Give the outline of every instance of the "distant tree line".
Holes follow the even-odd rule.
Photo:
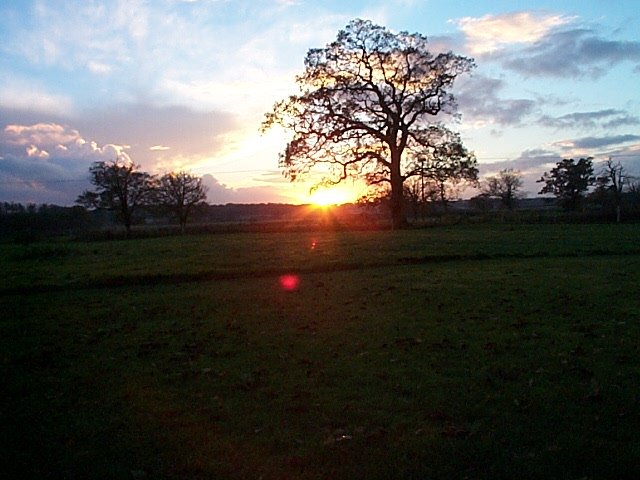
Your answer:
[[[367,229],[386,228],[387,208],[370,203],[364,206],[350,205],[325,211],[302,205],[272,204],[236,204],[216,205],[200,204],[194,207],[189,216],[190,232],[208,233],[234,231],[260,231],[307,230],[311,228]],[[428,202],[424,217],[409,209],[409,219],[420,222],[450,223],[468,220],[474,222],[514,222],[612,221],[616,218],[613,191],[599,191],[596,184],[595,189],[584,197],[581,211],[562,214],[554,198],[518,198],[516,206],[511,210],[496,197],[477,196],[470,200],[453,202],[445,209],[439,201]],[[0,241],[30,242],[57,236],[99,240],[103,239],[122,238],[126,231],[120,232],[115,227],[123,223],[117,211],[103,209],[88,210],[82,206],[64,207],[52,205],[23,205],[15,203],[0,203]],[[179,222],[165,209],[148,206],[138,209],[132,224],[143,224],[131,233],[135,236],[153,236],[180,233],[172,224]],[[621,194],[622,221],[640,221],[640,192],[632,183]]]
[[[33,204],[24,205],[13,202],[2,202],[0,206],[0,237],[21,242],[27,242],[44,237],[74,234],[96,227],[98,223],[93,215],[81,206],[67,207],[43,204],[39,205]]]
[[[577,159],[561,159],[549,172],[545,172],[538,182],[543,184],[539,195],[553,195],[555,201],[548,196],[550,209],[554,204],[571,214],[583,213],[587,216],[601,218],[605,215],[619,223],[626,213],[627,217],[637,218],[640,208],[640,180],[628,174],[622,164],[609,159],[596,170],[592,157]],[[475,186],[480,193],[469,200],[468,209],[485,212],[496,210],[514,211],[519,209],[524,200],[522,172],[514,169],[504,169],[496,174],[479,179],[472,177],[477,174],[477,170],[471,174],[461,169],[457,175],[438,179],[426,176],[413,179],[405,184],[405,196],[410,216],[416,219],[422,219],[435,212],[446,213],[449,204],[460,198],[461,190],[468,186]],[[530,199],[527,199],[526,205],[531,205]],[[384,196],[377,198],[384,200]]]

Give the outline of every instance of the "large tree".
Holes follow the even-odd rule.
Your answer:
[[[128,160],[118,158],[110,162],[93,162],[89,170],[91,183],[97,188],[93,191],[84,191],[75,202],[89,208],[102,208],[117,211],[123,222],[128,234],[130,234],[134,213],[140,206],[148,204],[152,199],[154,192],[154,180],[151,175],[140,170],[140,166]]]
[[[304,72],[296,78],[300,93],[276,104],[263,123],[263,130],[279,124],[294,133],[280,159],[280,163],[289,179],[294,180],[319,167],[325,175],[321,183],[336,184],[348,178],[362,177],[372,185],[387,184],[391,192],[390,203],[393,223],[396,228],[407,222],[403,212],[403,186],[406,179],[425,173],[424,163],[432,160],[443,150],[456,151],[457,158],[474,159],[462,145],[459,135],[447,129],[439,122],[444,114],[455,115],[457,106],[451,90],[456,77],[474,68],[473,60],[450,52],[435,54],[430,52],[427,38],[417,33],[393,33],[368,21],[356,19],[338,33],[337,40],[323,48],[309,50],[306,56]]]
[[[549,172],[545,172],[538,182],[545,184],[538,194],[543,194],[550,193],[555,195],[559,200],[562,206],[568,210],[577,210],[581,203],[582,198],[584,194],[595,181],[593,170],[592,157],[579,159],[576,163],[573,159],[564,159],[556,163],[556,166]]]
[[[160,202],[174,212],[180,223],[181,231],[184,232],[189,214],[194,206],[203,203],[207,195],[207,189],[202,182],[202,178],[183,171],[167,173],[160,178],[157,191]]]

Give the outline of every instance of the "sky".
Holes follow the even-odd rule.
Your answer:
[[[296,93],[295,76],[303,71],[304,56],[309,49],[325,47],[354,18],[368,19],[393,31],[418,32],[428,37],[434,52],[450,51],[476,59],[473,74],[459,78],[454,88],[461,118],[448,127],[461,133],[465,146],[477,156],[481,175],[492,175],[505,168],[517,169],[523,174],[525,193],[534,197],[542,186],[534,181],[561,159],[593,156],[596,167],[608,158],[621,162],[628,173],[640,176],[640,9],[637,1],[605,0],[379,0],[358,1],[262,0],[111,0],[107,1],[13,0],[0,5],[0,201],[72,205],[78,194],[90,186],[88,172],[91,163],[124,156],[154,175],[182,169],[204,178],[210,203],[307,203],[311,183],[289,183],[278,168],[278,154],[286,147],[287,133],[277,129],[261,135],[260,124],[275,102]],[[358,187],[349,186],[348,194],[359,195]]]

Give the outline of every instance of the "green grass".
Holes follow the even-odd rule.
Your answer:
[[[0,287],[2,372],[6,392],[2,400],[3,454],[11,472],[23,478],[437,478],[638,478],[640,459],[640,313],[640,225],[459,227],[402,232],[364,232],[220,235],[88,243],[63,242],[1,247],[4,276]],[[296,291],[283,291],[278,275],[294,271],[302,280]]]

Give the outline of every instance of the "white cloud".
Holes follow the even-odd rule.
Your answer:
[[[514,44],[529,44],[538,41],[555,28],[570,22],[571,18],[555,14],[538,14],[528,11],[517,12],[498,15],[486,15],[480,18],[466,17],[455,21],[466,36],[468,49],[474,54],[480,55],[498,50],[506,46]]]
[[[84,139],[77,130],[62,125],[51,123],[41,123],[32,125],[18,125],[14,124],[6,125],[0,136],[0,150],[5,151],[17,159],[26,157],[30,158],[49,159],[60,161],[67,161],[80,162],[87,165],[92,161],[113,160],[119,156],[129,158],[126,151],[128,147],[124,145],[108,144],[101,146],[95,141]]]
[[[105,74],[109,74],[113,70],[112,66],[105,63],[100,62],[92,60],[87,65],[89,69],[92,73],[101,75]]]
[[[104,68],[114,63],[130,64],[134,57],[135,49],[147,37],[149,12],[145,2],[129,0],[119,0],[107,3],[62,1],[58,2],[37,2],[30,15],[31,28],[24,30],[7,40],[8,47],[34,64],[72,69],[89,67],[93,72],[104,73]]]
[[[116,8],[112,17],[116,26],[123,28],[128,32],[131,37],[137,40],[142,40],[147,36],[150,13],[147,6],[147,2],[143,0],[118,0]]]
[[[42,113],[59,114],[73,114],[74,108],[72,100],[66,96],[52,93],[43,88],[31,81],[24,79],[14,78],[16,79],[0,79],[0,107],[8,109],[33,111]]]
[[[300,0],[275,0],[275,4],[278,6],[285,7],[289,7],[298,5],[301,3]]]

